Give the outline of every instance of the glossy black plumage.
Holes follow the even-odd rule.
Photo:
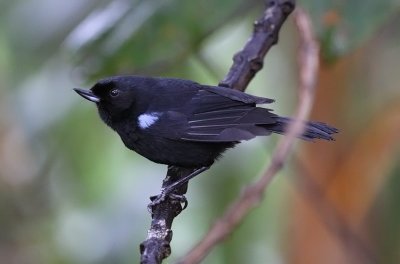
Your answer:
[[[257,136],[264,136],[274,133],[282,134],[290,119],[273,114],[270,109],[258,107],[255,105],[273,103],[271,99],[253,96],[242,92],[226,88],[202,85],[191,81],[179,79],[130,76],[118,76],[101,80],[89,90],[74,89],[86,99],[96,102],[99,113],[103,121],[117,132],[126,146],[130,149],[155,162],[164,164],[190,168],[208,167],[227,149],[244,140],[248,140]],[[318,139],[332,140],[332,134],[338,131],[334,128],[320,122],[308,122],[302,138],[307,140]]]

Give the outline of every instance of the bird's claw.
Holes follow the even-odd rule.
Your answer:
[[[148,205],[148,209],[150,213],[152,213],[154,208],[161,203],[166,201],[167,197],[168,198],[173,202],[179,202],[182,206],[182,211],[187,208],[188,202],[185,196],[183,195],[176,194],[172,193],[165,193],[164,190],[158,195],[152,196],[150,198],[151,202]]]
[[[184,194],[181,195],[177,194],[171,194],[169,195],[172,200],[177,201],[181,204],[182,208],[182,211],[187,208],[188,204],[188,201]]]

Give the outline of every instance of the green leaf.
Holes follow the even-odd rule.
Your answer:
[[[332,0],[328,1],[314,0],[303,0],[299,4],[309,11],[312,18],[314,27],[321,42],[322,52],[322,57],[329,62],[333,61],[340,56],[352,51],[361,45],[373,36],[382,25],[392,16],[400,10],[400,3],[396,0],[380,0],[348,1]]]
[[[140,1],[131,6],[127,12],[121,13],[119,18],[107,25],[107,29],[83,42],[66,41],[70,49],[75,54],[76,64],[81,65],[84,75],[95,76],[141,72],[146,72],[146,74],[159,73],[168,70],[175,65],[181,64],[193,51],[198,49],[204,39],[221,25],[228,23],[229,19],[236,17],[238,13],[243,13],[259,2],[254,0],[245,2],[238,0],[186,1],[172,0],[168,1]],[[78,26],[68,39],[73,40],[82,28]],[[90,18],[82,23],[91,23]],[[108,12],[106,10],[96,12]]]

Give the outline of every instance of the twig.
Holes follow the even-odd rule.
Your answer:
[[[294,0],[269,0],[267,4],[265,11],[262,17],[255,22],[253,35],[248,41],[242,51],[236,54],[234,58],[234,63],[226,77],[219,85],[244,91],[251,79],[254,77],[255,73],[261,69],[264,56],[272,46],[277,43],[279,30],[289,14],[294,10]],[[182,211],[182,207],[173,200],[167,198],[164,202],[159,204],[156,208],[153,208],[152,220],[147,239],[140,245],[141,259],[141,264],[152,264],[161,263],[163,259],[167,258],[171,253],[170,242],[172,238],[172,232],[171,228],[174,218]],[[169,167],[167,175],[163,183],[163,187],[168,185],[183,176],[191,172],[190,170],[174,167]],[[187,185],[181,188],[177,194],[186,194]]]
[[[172,232],[171,227],[174,219],[183,209],[181,204],[167,196],[165,200],[152,209],[152,220],[150,229],[148,231],[147,239],[140,244],[141,262],[143,264],[155,264],[160,263],[171,254],[170,242],[172,239]],[[192,171],[187,169],[170,166],[168,168],[167,175],[163,182],[162,187],[165,187],[170,185],[180,178],[191,173]],[[186,194],[188,184],[186,184],[180,188],[174,193],[181,195]]]
[[[236,53],[233,59],[234,63],[225,77],[218,85],[221,86],[244,91],[249,83],[257,72],[262,69],[264,57],[271,47],[278,42],[278,34],[282,25],[290,13],[294,10],[295,4],[295,0],[281,0],[277,1],[271,0],[266,2],[266,8],[262,17],[254,22],[254,30],[252,36],[247,42],[244,48],[240,52]]]
[[[306,119],[311,109],[313,100],[317,74],[319,63],[319,47],[313,36],[310,20],[306,14],[301,10],[295,11],[295,21],[300,38],[300,43],[298,59],[300,72],[299,81],[299,102],[296,114],[296,121],[289,125],[287,134],[279,143],[273,155],[271,163],[262,177],[250,186],[246,187],[241,195],[229,208],[225,213],[210,229],[204,237],[179,263],[182,264],[190,264],[199,263],[210,251],[213,248],[227,237],[252,209],[258,205],[262,199],[266,189],[273,177],[282,167],[290,153],[297,135],[301,134],[304,128],[302,120]]]

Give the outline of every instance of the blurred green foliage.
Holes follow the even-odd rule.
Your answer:
[[[138,245],[145,237],[150,218],[146,210],[149,196],[158,193],[166,167],[152,163],[125,149],[116,134],[101,123],[93,106],[84,102],[73,93],[72,87],[90,86],[98,77],[120,74],[141,74],[180,77],[210,84],[216,84],[228,70],[233,54],[243,46],[252,31],[251,23],[261,14],[263,7],[262,1],[216,0],[209,1],[157,0],[84,0],[61,1],[41,0],[8,1],[2,0],[0,7],[0,263],[135,263],[138,259]],[[260,174],[268,163],[271,150],[277,137],[248,142],[227,153],[214,168],[191,183],[188,198],[191,205],[174,222],[173,259],[183,255],[203,234],[214,220],[244,186]],[[322,57],[329,62],[339,61],[377,37],[376,33],[393,25],[390,21],[399,15],[399,2],[393,0],[369,1],[316,1],[304,0],[297,3],[309,10],[323,49]],[[271,185],[261,207],[252,213],[245,222],[225,244],[215,249],[205,263],[281,263],[287,261],[285,239],[289,229],[288,225],[287,194],[291,189],[291,182],[285,175],[292,174],[294,169],[290,167],[283,171]],[[288,114],[292,111],[295,97],[296,71],[295,57],[296,39],[293,24],[290,20],[283,28],[279,43],[267,56],[265,66],[248,88],[250,92],[277,99],[274,109],[278,112]],[[391,228],[381,229],[377,224],[376,233],[382,243],[378,253],[390,256],[395,254],[399,239],[386,240]],[[398,197],[390,189],[387,195],[380,197],[388,206],[380,209],[387,219],[391,217],[394,204],[387,201],[398,201]],[[398,47],[398,39],[387,36],[387,42]],[[396,222],[383,222],[389,226],[400,230]],[[362,75],[353,81],[361,83]],[[398,167],[392,172],[398,177]],[[393,95],[386,90],[381,93]]]
[[[328,61],[334,61],[339,57],[348,53],[360,46],[367,40],[371,38],[375,32],[381,28],[383,24],[389,22],[390,18],[397,14],[399,4],[397,0],[393,0],[377,1],[373,0],[359,1],[343,1],[333,0],[327,1],[309,0],[305,0],[301,2],[309,12],[314,22],[316,32],[321,40],[323,53],[323,58]]]

